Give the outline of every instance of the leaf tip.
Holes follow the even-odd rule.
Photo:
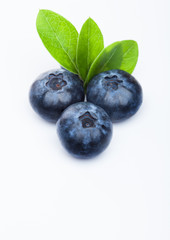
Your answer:
[[[42,13],[46,10],[42,9],[39,9],[36,20],[36,25],[37,23],[37,22]]]
[[[96,22],[90,17],[87,19],[90,21],[94,24],[96,24]]]
[[[38,15],[46,11],[45,9],[39,9],[38,14]]]
[[[138,48],[138,44],[137,41],[133,40],[129,40],[135,45],[136,45],[137,49]]]

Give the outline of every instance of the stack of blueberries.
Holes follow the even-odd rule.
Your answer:
[[[32,85],[29,94],[30,102],[34,110],[43,118],[50,122],[57,123],[57,132],[62,144],[66,149],[70,153],[75,157],[85,159],[94,157],[105,150],[111,141],[112,133],[112,123],[123,121],[135,114],[141,105],[142,101],[142,88],[135,78],[130,74],[124,71],[115,69],[103,72],[95,76],[89,83],[86,89],[84,89],[83,82],[77,75],[72,73],[65,69],[61,68],[62,69],[52,70],[41,74]]]

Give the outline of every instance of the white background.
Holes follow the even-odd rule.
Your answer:
[[[47,0],[49,1],[39,0],[30,1],[12,0],[1,3],[0,22],[1,26],[0,49],[1,67],[0,116],[0,135],[1,139],[0,152],[0,240],[7,240],[73,240],[166,240],[170,239],[170,133],[170,113],[169,109],[170,97],[170,5],[169,0],[127,0],[106,0],[102,1],[84,0]],[[92,160],[77,160],[68,155],[62,147],[56,134],[55,126],[46,122],[36,115],[31,108],[28,99],[28,94],[30,86],[36,77],[44,71],[58,67],[57,63],[45,49],[36,31],[35,23],[37,14],[40,8],[49,9],[61,14],[73,23],[79,31],[84,21],[90,16],[97,22],[103,33],[105,41],[105,46],[117,40],[134,39],[139,43],[139,61],[133,74],[143,87],[144,97],[143,105],[135,116],[125,122],[114,125],[114,131],[111,143],[104,153]]]

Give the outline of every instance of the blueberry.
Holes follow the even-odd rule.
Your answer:
[[[30,96],[30,102],[34,110],[42,117],[47,120],[51,122],[56,122],[65,108],[74,103],[79,102],[84,100],[84,92],[83,83],[78,76],[64,69],[58,70],[52,70],[44,73],[40,75],[32,85],[30,91],[29,98]]]
[[[95,76],[90,82],[87,88],[87,101],[91,102],[103,108],[108,114],[113,122],[118,122],[126,119],[130,117],[135,114],[141,105],[142,101],[142,88],[133,76],[126,72],[121,70],[112,70],[103,72]]]
[[[71,153],[74,157],[81,158],[90,158],[95,156],[102,152],[107,147],[110,142],[112,134],[112,123],[109,117],[105,111],[101,108],[91,103],[87,102],[79,102],[81,103],[76,103],[68,107],[62,114],[60,118],[57,123],[57,131],[60,139],[63,145],[69,153]]]

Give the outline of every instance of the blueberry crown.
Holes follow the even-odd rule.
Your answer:
[[[86,112],[82,115],[79,117],[79,118],[82,123],[82,127],[85,128],[95,127],[95,122],[97,119],[98,118],[94,118],[90,113],[91,112],[86,111],[88,112]]]
[[[54,74],[49,74],[49,81],[47,82],[47,86],[48,86],[53,90],[61,90],[66,84],[67,86],[67,82],[64,80],[63,79],[63,75],[64,74],[60,73],[56,75]]]
[[[104,86],[108,88],[108,87],[114,90],[117,90],[119,85],[119,84],[123,83],[123,80],[119,80],[118,77],[119,76],[113,75],[111,76],[106,76],[104,79]]]

